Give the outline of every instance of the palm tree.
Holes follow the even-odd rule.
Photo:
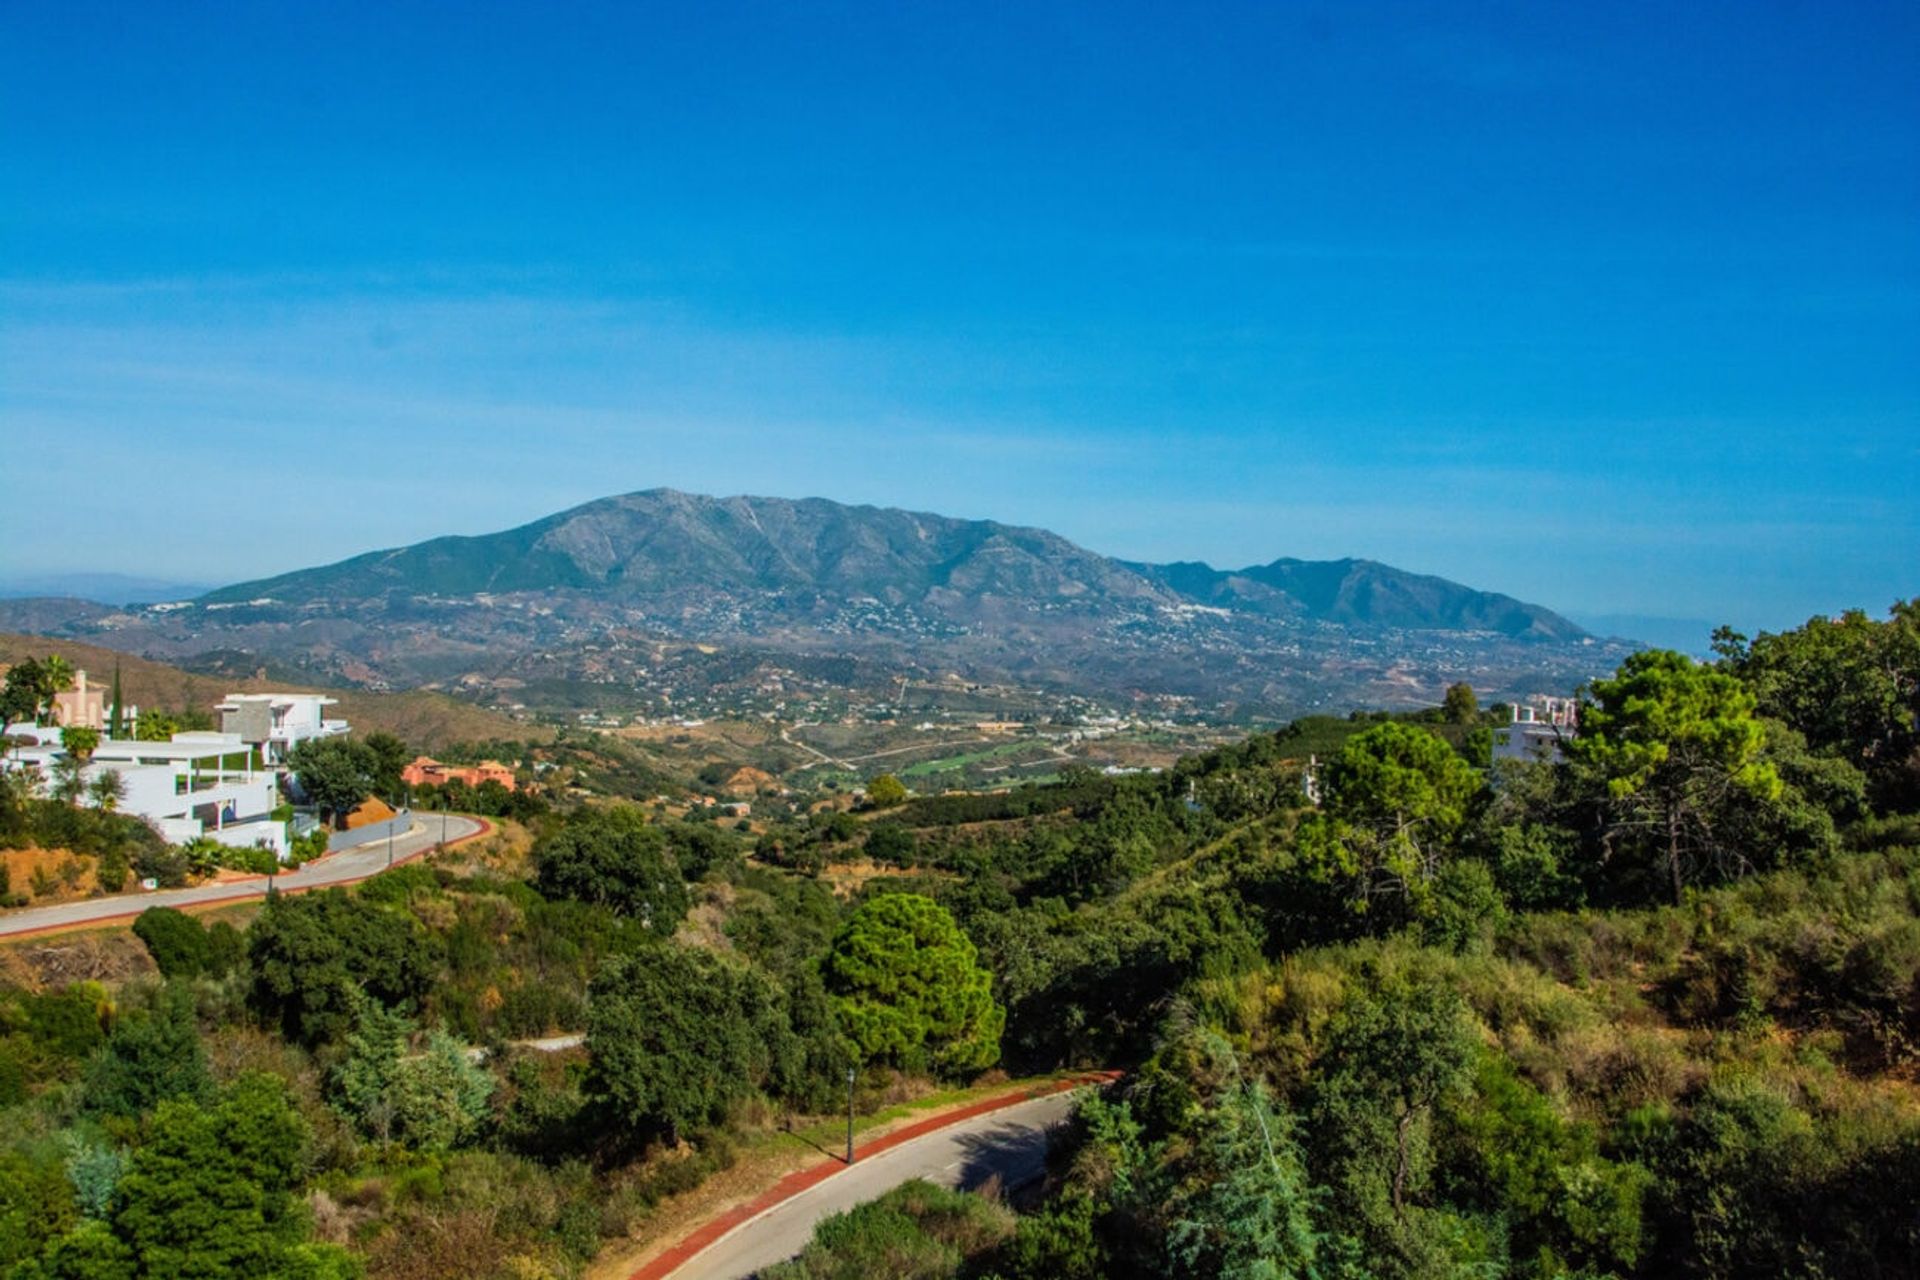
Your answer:
[[[56,695],[73,687],[74,671],[67,659],[54,653],[40,662],[40,693],[43,710],[42,715],[43,721],[49,722],[53,719]]]
[[[144,709],[139,712],[135,725],[135,737],[142,741],[167,741],[179,730],[179,723],[175,718],[157,709]]]
[[[124,779],[117,770],[103,767],[87,787],[88,793],[97,809],[109,813],[116,811],[118,804],[125,798],[127,787]]]
[[[75,805],[85,790],[84,763],[79,757],[71,754],[64,754],[53,762],[53,793],[55,798],[69,805]]]

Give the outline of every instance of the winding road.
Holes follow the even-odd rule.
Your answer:
[[[1032,1181],[1043,1173],[1051,1128],[1067,1119],[1075,1103],[1075,1092],[1064,1091],[1020,1102],[965,1119],[871,1154],[861,1152],[852,1167],[843,1167],[764,1208],[674,1266],[672,1254],[634,1273],[632,1280],[738,1280],[801,1253],[820,1220],[876,1198],[915,1177],[958,1189],[975,1189],[993,1180],[1010,1189]]]
[[[269,879],[262,877],[205,884],[189,888],[107,896],[0,912],[0,938],[103,925],[137,917],[142,911],[155,906],[181,908],[238,902],[265,897]],[[273,878],[277,892],[295,892],[357,882],[422,854],[441,843],[452,844],[487,833],[493,828],[485,819],[451,814],[420,814],[410,831],[391,842],[379,841],[360,848],[334,853]]]

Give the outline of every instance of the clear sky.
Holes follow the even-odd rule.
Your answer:
[[[1047,526],[1113,555],[1238,563],[1362,554],[1579,612],[1637,612],[1771,626],[1920,593],[1920,10],[1913,3],[1259,4],[125,4],[3,1],[0,45],[0,572],[103,571],[224,582],[441,534],[503,528],[600,495],[656,486],[872,502]]]

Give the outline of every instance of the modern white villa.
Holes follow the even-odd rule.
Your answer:
[[[1564,744],[1578,735],[1578,699],[1535,695],[1523,702],[1510,703],[1511,721],[1493,730],[1493,758],[1558,764],[1565,761]]]
[[[182,732],[166,742],[104,740],[96,748],[85,771],[89,779],[105,771],[117,772],[126,788],[119,810],[148,819],[171,844],[204,836],[233,847],[270,847],[280,859],[288,853],[287,824],[270,816],[280,802],[275,771],[255,766],[256,753],[237,733]]]
[[[88,783],[105,771],[118,774],[125,788],[118,811],[148,820],[171,844],[205,837],[233,847],[268,847],[284,860],[290,848],[287,824],[271,815],[283,803],[277,783],[288,753],[300,741],[348,733],[348,721],[325,718],[324,709],[336,700],[316,694],[263,693],[230,695],[217,705],[222,730],[177,733],[167,742],[102,738],[89,757],[83,776]],[[65,754],[61,726],[7,725],[2,732],[11,745],[0,757],[0,769],[33,771],[44,790]]]
[[[270,766],[285,765],[288,753],[302,740],[346,734],[350,725],[344,720],[326,718],[324,709],[338,700],[317,694],[257,693],[229,695],[216,705],[222,733],[237,734],[246,744],[261,748],[263,761]]]

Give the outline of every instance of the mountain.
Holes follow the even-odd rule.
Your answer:
[[[1361,628],[1489,632],[1514,638],[1575,641],[1586,635],[1582,628],[1550,610],[1503,595],[1475,590],[1439,577],[1414,574],[1371,560],[1304,561],[1284,558],[1266,564],[1228,572],[1191,562],[1160,566],[1140,564],[1129,567],[1196,603],[1272,616],[1303,618]]]
[[[659,489],[602,499],[500,533],[433,540],[213,591],[195,601],[118,609],[51,601],[0,603],[0,625],[71,636],[194,666],[212,651],[271,659],[312,679],[379,687],[448,686],[507,704],[684,708],[721,690],[782,705],[801,689],[881,689],[902,679],[973,682],[1210,712],[1280,714],[1331,706],[1395,706],[1435,699],[1448,681],[1467,678],[1482,692],[1566,689],[1608,669],[1613,649],[1546,608],[1367,560],[1284,560],[1229,570],[1194,562],[1154,565],[1103,557],[1046,530],[815,499],[715,498]]]
[[[234,605],[262,599],[294,605],[384,597],[452,597],[577,591],[617,602],[642,602],[689,592],[861,597],[967,616],[993,600],[1026,608],[1199,605],[1360,627],[1493,632],[1515,638],[1578,640],[1582,628],[1544,608],[1367,560],[1309,561],[1286,559],[1238,570],[1218,570],[1200,563],[1138,564],[1102,557],[1044,530],[812,499],[714,498],[660,489],[595,501],[512,530],[474,537],[447,537],[211,592],[201,603]]]
[[[444,537],[397,550],[370,553],[333,565],[225,588],[203,597],[206,603],[237,603],[264,598],[295,604],[376,596],[459,596],[570,591],[625,603],[687,592],[820,594],[840,597],[869,596],[896,604],[933,598],[950,606],[965,598],[1173,601],[1129,569],[1042,530],[811,499],[711,498],[662,489],[598,500],[515,529],[476,537]]]

